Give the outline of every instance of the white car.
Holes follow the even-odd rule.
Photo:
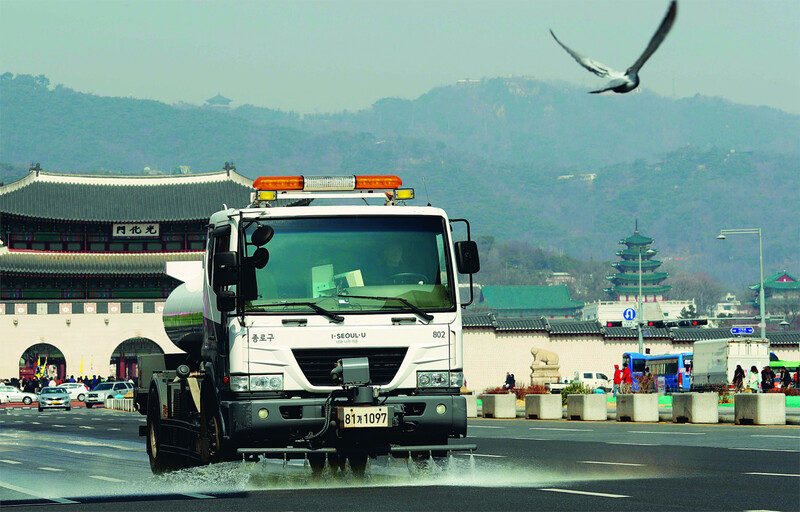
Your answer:
[[[31,393],[27,393],[13,386],[7,385],[0,385],[0,394],[7,396],[10,402],[21,402],[28,406],[35,401],[38,401],[38,395]]]
[[[613,382],[602,372],[579,372],[579,381],[586,387],[594,389],[602,389],[607,392],[611,390],[613,386]]]
[[[103,382],[99,384],[92,390],[88,393],[85,402],[86,408],[91,408],[95,405],[104,405],[106,398],[112,397],[124,396],[130,393],[133,394],[134,387],[131,382],[123,381],[113,381],[109,382]]]
[[[73,382],[75,383],[62,383],[59,387],[65,388],[72,400],[84,401],[89,391],[88,387],[81,383]]]

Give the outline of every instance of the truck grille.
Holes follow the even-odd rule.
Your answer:
[[[384,385],[389,383],[395,376],[406,355],[407,348],[403,347],[395,348],[360,348],[346,349],[334,348],[312,349],[292,349],[293,354],[305,376],[313,386],[327,386],[332,385],[330,373],[339,359],[348,358],[365,357],[369,359],[370,378],[373,385]]]

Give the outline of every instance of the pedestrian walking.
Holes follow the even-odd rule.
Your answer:
[[[620,389],[620,386],[622,382],[622,370],[620,370],[619,365],[614,365],[615,368],[613,380],[613,396],[616,396]]]
[[[762,392],[766,393],[770,390],[774,389],[775,379],[775,375],[769,366],[765,366],[761,373],[761,380]]]
[[[781,389],[787,389],[791,385],[792,381],[791,375],[787,368],[784,365],[781,369],[780,374]]]
[[[750,392],[754,393],[758,393],[760,382],[760,378],[759,373],[757,367],[753,365],[748,376],[747,383],[747,388]]]
[[[745,373],[741,365],[737,365],[736,369],[735,369],[732,382],[735,392],[740,392],[743,390],[744,386]]]
[[[629,366],[625,366],[623,370],[622,377],[622,393],[624,394],[632,392],[632,385],[633,381],[631,373]]]

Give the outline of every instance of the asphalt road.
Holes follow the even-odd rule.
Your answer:
[[[0,411],[0,508],[18,510],[213,510],[579,510],[798,510],[800,502],[800,427],[737,426],[730,424],[709,425],[470,419],[469,441],[479,444],[475,455],[457,454],[444,463],[409,468],[405,461],[382,458],[371,462],[366,478],[326,475],[315,479],[301,461],[245,463],[237,462],[194,468],[162,476],[152,476],[138,427],[145,422],[141,415],[98,409],[74,409],[70,412],[9,409]]]

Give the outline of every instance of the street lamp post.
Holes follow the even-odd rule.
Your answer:
[[[750,234],[757,234],[759,238],[759,260],[760,276],[759,299],[759,308],[760,316],[759,325],[761,338],[766,340],[766,327],[765,304],[764,287],[763,264],[762,232],[761,228],[746,228],[744,229],[722,229],[717,237],[720,240],[725,240],[727,235]]]
[[[637,312],[638,320],[637,324],[638,338],[638,352],[643,354],[643,335],[642,328],[644,324],[643,318],[642,303],[642,247],[638,247],[638,284],[637,307]],[[651,255],[656,253],[652,249],[648,249],[645,254]]]

